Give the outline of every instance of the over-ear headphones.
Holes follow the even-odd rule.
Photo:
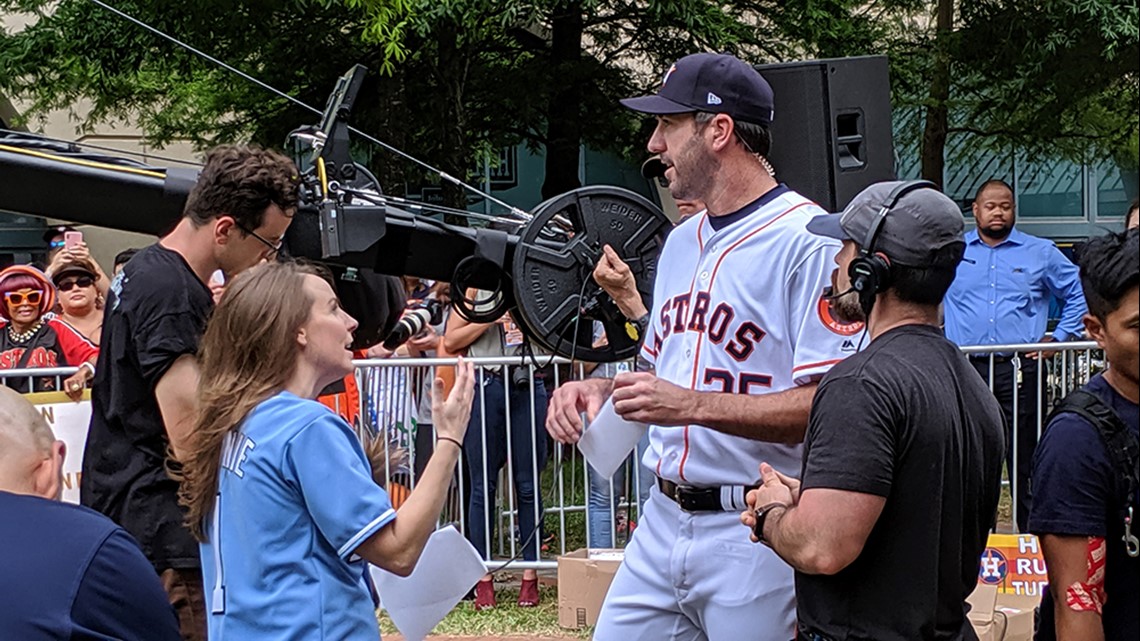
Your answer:
[[[851,289],[858,293],[861,305],[865,314],[869,318],[877,294],[887,289],[890,284],[890,262],[886,256],[875,253],[875,246],[887,215],[903,196],[918,189],[938,189],[937,185],[928,180],[916,180],[902,183],[895,187],[888,195],[884,203],[872,221],[865,239],[861,246],[860,255],[849,264],[848,275],[851,281]]]

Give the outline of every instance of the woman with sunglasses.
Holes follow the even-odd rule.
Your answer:
[[[0,271],[0,318],[0,370],[79,366],[79,371],[59,382],[59,378],[54,376],[33,377],[21,376],[4,378],[3,383],[21,393],[47,391],[63,391],[74,400],[79,400],[85,387],[93,377],[99,349],[75,329],[51,312],[55,304],[55,289],[44,273],[30,266],[15,265]]]
[[[58,232],[50,241],[49,257],[50,263],[44,272],[54,280],[61,271],[74,264],[84,265],[90,269],[95,276],[95,284],[100,296],[105,298],[109,289],[110,279],[91,255],[87,243],[81,240],[71,247],[67,247],[62,233],[70,228],[62,226],[57,228]]]
[[[56,288],[59,302],[60,317],[95,345],[99,346],[103,317],[100,302],[101,296],[97,287],[99,276],[89,263],[78,262],[67,264],[52,274],[52,280]]]

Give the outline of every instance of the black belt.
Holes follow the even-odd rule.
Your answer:
[[[969,361],[976,362],[988,363],[991,359],[991,354],[973,354],[969,356]],[[992,355],[992,359],[995,364],[1007,363],[1011,361],[1013,357],[1012,355]]]
[[[731,486],[699,487],[684,485],[679,485],[671,481],[657,477],[657,485],[662,494],[677,503],[681,509],[690,512],[706,512],[739,511],[746,509],[747,505],[744,501],[747,492],[758,488],[758,485],[744,486]]]

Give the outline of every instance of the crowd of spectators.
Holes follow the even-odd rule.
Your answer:
[[[959,346],[990,346],[996,350],[970,357],[970,362],[995,393],[1006,422],[1007,466],[1014,490],[1015,525],[1020,532],[1029,531],[1031,464],[1050,401],[1040,384],[1039,366],[1051,352],[1018,352],[1001,346],[1084,339],[1087,310],[1077,267],[1051,242],[1017,230],[1014,190],[1007,182],[995,179],[981,183],[971,206],[977,228],[966,234],[965,257],[944,300],[944,334]],[[18,393],[60,391],[78,401],[96,376],[109,293],[120,286],[113,283],[139,250],[129,249],[117,254],[109,277],[70,227],[54,227],[46,235],[46,266],[19,265],[0,270],[0,370],[79,367],[75,374],[7,377],[2,383]],[[528,367],[490,366],[478,370],[474,406],[462,444],[461,483],[466,536],[486,559],[500,512],[497,488],[504,466],[511,470],[509,505],[518,515],[517,537],[523,560],[537,562],[543,538],[541,476],[551,449],[544,429],[549,383]],[[447,312],[449,285],[406,277],[407,299],[412,306],[430,298],[444,303],[445,317],[413,336],[395,352],[375,346],[361,356],[412,359],[452,355],[509,356],[522,354],[522,332],[509,315],[494,323],[477,323]],[[0,484],[0,499],[12,502],[11,509],[44,514],[44,522],[84,522],[98,553],[88,559],[86,580],[94,587],[75,598],[95,598],[100,584],[156,563],[153,548],[144,548],[151,562],[142,557],[127,531],[89,510],[70,511],[29,499],[10,499]],[[621,469],[611,480],[590,471],[587,503],[588,545],[607,548],[619,541],[613,530],[622,499],[641,505],[654,481],[652,470],[641,464],[644,442],[635,453],[636,475]],[[431,412],[432,369],[424,367],[409,385],[414,476],[422,476],[437,442]],[[636,295],[631,295],[628,271],[610,250],[593,277],[614,296],[632,324],[648,313]],[[52,455],[51,434],[33,420],[24,425],[0,425],[0,436],[44,454],[57,465],[64,454]],[[176,619],[165,612],[142,621],[157,639],[172,625],[194,626],[181,611]],[[535,570],[526,569],[518,602],[524,608],[539,604]],[[169,575],[161,582],[132,577],[140,599],[151,599],[164,586],[175,600]],[[493,580],[489,574],[475,588],[476,610],[496,607]],[[23,416],[22,400],[6,391],[0,394],[0,412]],[[583,374],[610,377],[630,367],[625,363],[583,368]],[[251,231],[244,234],[273,249],[272,255],[259,245],[251,245],[258,261],[272,260],[278,248]],[[202,607],[200,572],[183,581],[199,585],[199,595],[181,597],[192,602],[191,609]],[[51,500],[54,486],[36,478],[32,493]],[[1134,200],[1124,220],[1128,230],[1140,226],[1140,215]],[[1060,304],[1060,318],[1055,327],[1047,328],[1051,300]],[[209,285],[212,302],[217,303],[225,287],[220,281]],[[165,355],[168,360],[194,354],[195,345],[188,343],[182,353]],[[97,616],[86,606],[73,610],[73,616]],[[471,290],[466,295],[478,300],[488,293]],[[685,215],[703,207],[686,203]],[[81,623],[96,628],[107,621]],[[200,321],[208,312],[204,301]]]

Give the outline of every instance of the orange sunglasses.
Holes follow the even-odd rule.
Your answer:
[[[33,305],[39,305],[45,292],[38,290],[34,290],[28,293],[16,292],[7,292],[5,295],[6,302],[11,305],[20,305],[26,302]]]

